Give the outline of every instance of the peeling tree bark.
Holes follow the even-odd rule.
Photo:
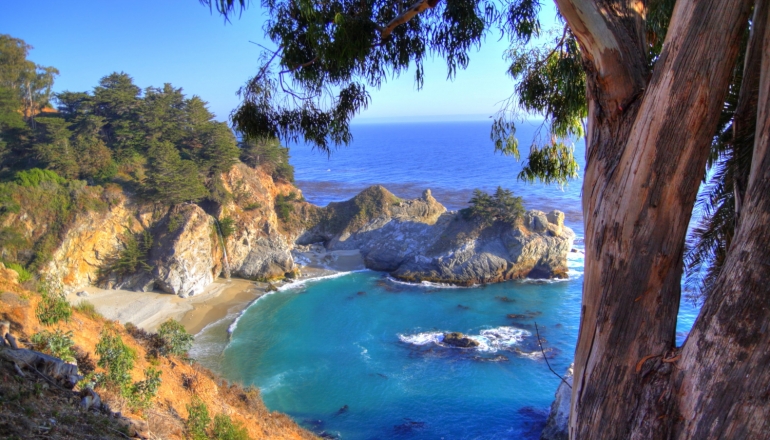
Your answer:
[[[753,158],[746,198],[733,243],[713,292],[706,300],[696,323],[684,346],[677,383],[681,404],[682,419],[679,429],[679,438],[736,439],[757,439],[770,437],[770,312],[770,290],[767,285],[770,278],[770,176],[770,21],[765,9],[764,45]]]
[[[674,438],[680,409],[671,385],[676,356],[675,331],[679,303],[684,239],[713,136],[750,11],[751,0],[721,0],[677,1],[664,47],[649,83],[643,49],[644,5],[637,1],[611,2],[584,0],[558,0],[558,5],[584,50],[588,75],[589,127],[583,198],[586,238],[586,254],[581,324],[575,358],[575,371],[570,420],[570,438],[652,439]]]

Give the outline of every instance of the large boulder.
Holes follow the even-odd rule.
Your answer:
[[[563,382],[561,382],[555,394],[555,398],[551,406],[551,410],[544,429],[540,436],[540,440],[569,440],[568,428],[570,408],[571,392],[571,388],[573,381],[573,364],[568,369],[564,377],[569,386]]]
[[[203,292],[212,282],[221,269],[221,248],[216,229],[215,220],[197,205],[190,204],[176,207],[152,229],[153,244],[148,257],[149,270],[140,271],[133,275],[117,280],[113,287],[143,291],[157,289],[184,297],[192,296]]]

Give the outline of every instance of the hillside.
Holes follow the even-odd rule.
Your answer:
[[[202,403],[207,407],[211,421],[218,415],[226,415],[236,426],[241,425],[251,438],[309,439],[315,437],[300,428],[287,416],[267,410],[261,400],[258,390],[228,383],[195,363],[176,356],[155,356],[151,354],[152,343],[145,333],[134,328],[130,332],[120,323],[105,320],[91,309],[75,306],[69,319],[49,326],[42,325],[36,315],[43,297],[30,289],[30,282],[19,284],[17,272],[0,267],[0,319],[11,322],[11,331],[23,345],[28,345],[35,334],[45,330],[71,332],[81,374],[92,368],[101,358],[95,350],[105,329],[112,329],[137,356],[129,378],[136,383],[146,378],[142,372],[152,367],[161,372],[157,393],[146,408],[132,408],[130,401],[110,387],[100,385],[95,388],[112,413],[119,412],[125,417],[146,423],[148,438],[178,439],[190,438],[188,426],[190,404]],[[102,438],[125,438],[115,431],[126,425],[116,418],[95,410],[83,411],[77,409],[79,398],[74,398],[71,392],[49,385],[38,375],[25,369],[25,377],[20,377],[11,364],[4,360],[0,362],[0,409],[0,438],[27,438],[44,434],[45,438],[69,439]],[[95,373],[105,372],[105,368],[96,366]]]

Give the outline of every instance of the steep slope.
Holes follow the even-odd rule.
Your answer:
[[[130,348],[136,351],[137,359],[131,374],[132,380],[137,381],[144,379],[143,371],[152,365],[161,371],[161,385],[149,408],[132,412],[125,399],[109,389],[96,389],[112,411],[136,420],[146,420],[148,429],[156,438],[173,439],[186,439],[185,422],[189,416],[187,408],[197,397],[208,407],[212,420],[216,414],[225,414],[235,422],[243,425],[251,438],[310,439],[316,437],[300,428],[288,416],[268,411],[260,399],[258,390],[245,388],[225,381],[198,365],[176,357],[149,357],[147,342],[141,331],[128,332],[121,324],[105,320],[92,312],[75,310],[68,322],[61,322],[49,327],[43,327],[35,316],[42,297],[17,282],[17,273],[0,266],[0,319],[11,322],[11,330],[24,346],[34,334],[45,329],[72,332],[74,343],[85,355],[80,355],[80,367],[82,371],[88,357],[94,365],[99,358],[95,349],[104,328],[113,328]],[[70,408],[77,405],[79,400],[54,396],[50,399],[34,398],[25,395],[21,404],[25,411],[34,415],[61,414],[55,423],[63,423],[61,419],[69,420],[74,413]],[[54,438],[111,438],[107,433],[99,437],[106,429],[99,431],[103,417],[96,413],[87,413],[84,417],[93,419],[93,427],[78,420],[68,425],[69,434]],[[17,417],[8,415],[0,418],[0,431],[14,435],[27,429]],[[7,363],[0,366],[0,375],[13,376]],[[4,392],[2,405],[17,405],[7,399]],[[104,371],[97,366],[96,372]]]

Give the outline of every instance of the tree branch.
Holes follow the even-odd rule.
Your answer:
[[[535,321],[535,326],[536,330],[538,343],[540,347],[541,351],[548,367],[551,372],[561,379],[563,383],[567,385],[572,390],[572,386],[560,375],[551,367],[546,355],[542,346],[541,339],[539,334],[539,330],[536,322]]]
[[[380,38],[384,40],[388,38],[396,27],[406,23],[418,14],[428,9],[434,8],[440,0],[420,0],[412,5],[405,11],[401,12],[398,16],[389,22],[385,27],[380,29]]]

